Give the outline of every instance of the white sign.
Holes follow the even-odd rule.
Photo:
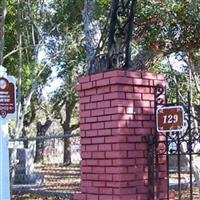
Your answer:
[[[16,95],[15,78],[11,76],[7,76],[6,69],[2,66],[0,66],[0,200],[10,200],[10,189],[9,170],[10,166],[9,165],[9,161],[8,140],[8,124],[9,120],[14,119],[16,119]]]

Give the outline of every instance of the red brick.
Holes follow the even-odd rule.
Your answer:
[[[100,194],[106,194],[104,195],[108,194],[106,195],[111,194],[112,194],[112,188],[108,188],[104,187],[105,188],[100,188],[99,191]],[[107,200],[107,199],[106,198],[106,200]]]
[[[113,121],[105,122],[105,128],[115,128],[122,127],[126,127],[126,121],[122,120],[118,121]]]
[[[85,103],[89,103],[90,101],[90,96],[86,97],[84,97],[80,98],[80,104]]]
[[[104,73],[104,77],[107,78],[112,77],[116,77],[120,76],[124,77],[125,75],[125,71],[115,70],[116,71],[112,71]]]
[[[142,95],[139,93],[126,93],[126,99],[130,99],[133,100],[140,99],[138,100],[142,99]]]
[[[86,131],[86,137],[96,137],[98,134],[97,130],[90,130]]]
[[[150,88],[148,87],[134,86],[134,92],[137,93],[150,93]]]
[[[143,167],[131,166],[129,166],[128,169],[128,173],[137,173],[135,174],[140,173],[144,173]],[[139,183],[134,181],[131,183],[129,181],[129,186],[132,186],[143,185],[143,183]]]
[[[96,159],[104,159],[105,157],[105,153],[103,152],[93,152],[92,155],[93,158]]]
[[[143,127],[152,128],[154,128],[155,125],[154,124],[152,121],[143,121],[142,124],[143,122]]]
[[[92,153],[90,152],[82,152],[81,154],[81,158],[84,159],[92,158]]]
[[[80,124],[80,129],[83,130],[90,130],[91,128],[90,124]]]
[[[85,118],[81,118],[80,120],[80,124],[86,123],[85,122]]]
[[[104,109],[94,109],[96,110],[92,110],[91,116],[99,116],[104,115]]]
[[[103,95],[101,94],[96,95],[91,97],[91,101],[94,102],[102,101],[103,99]]]
[[[82,113],[85,109],[85,104],[80,104],[80,110]]]
[[[144,152],[142,151],[137,151],[133,150],[135,151],[128,151],[128,158],[143,158],[144,156]]]
[[[115,136],[111,136],[109,137],[105,137],[105,143],[125,143],[126,141],[126,137],[122,136],[117,136],[113,137]]]
[[[116,114],[111,116],[113,117],[110,119],[115,120],[133,120],[134,118],[134,116],[129,114]]]
[[[155,99],[154,94],[142,94],[142,99],[145,100],[154,100]]]
[[[80,134],[81,138],[84,138],[86,135],[86,131],[81,131]]]
[[[139,158],[141,159],[136,159],[136,164],[140,164],[145,165],[147,164],[147,159],[143,158]]]
[[[142,141],[142,137],[140,136],[132,135],[134,136],[128,136],[128,142],[141,142]]]
[[[104,181],[95,181],[91,184],[93,184],[93,186],[98,187],[105,187],[106,186],[106,182]]]
[[[141,120],[142,121],[147,120],[151,120],[151,116],[149,115],[136,115],[135,118],[135,120]]]
[[[131,143],[119,143],[115,144],[112,144],[112,149],[115,150],[119,150],[117,151],[124,150],[135,150],[135,144]]]
[[[131,166],[135,165],[135,159],[114,159],[113,162],[113,166]]]
[[[112,130],[112,135],[115,137],[121,135],[121,136],[124,135],[128,135],[132,134],[130,135],[134,134],[134,129],[130,128],[115,128],[113,129]]]
[[[114,108],[109,108],[105,109],[105,114],[107,115],[112,114],[125,113],[126,109],[125,111],[125,107],[112,107]]]
[[[148,100],[144,101],[145,100],[142,101],[141,101],[138,100],[134,102],[134,106],[137,107],[142,107],[140,108],[146,107],[150,107],[150,101],[146,101]]]
[[[113,200],[113,196],[111,195],[100,195],[99,198],[99,200]]]
[[[136,188],[121,188],[117,189],[118,188],[114,189],[114,194],[117,195],[118,194],[119,195],[123,195],[136,194]]]
[[[86,194],[76,193],[78,194],[75,194],[74,200],[88,200],[86,198]]]
[[[114,174],[113,177],[113,181],[130,181],[135,179],[135,174],[131,174],[133,173],[129,174]]]
[[[79,80],[80,83],[86,83],[90,81],[90,76],[82,76]]]
[[[80,92],[81,90],[81,84],[77,83],[79,84],[77,84],[75,90],[76,88],[76,91]]]
[[[112,160],[111,159],[108,159],[104,160],[99,160],[99,166],[112,166]]]
[[[101,94],[110,93],[110,87],[108,86],[103,86],[105,87],[101,87],[97,89],[97,94]]]
[[[104,143],[104,137],[95,137],[97,138],[92,138],[92,143],[95,144],[99,144]]]
[[[140,121],[131,121],[127,122],[127,127],[133,128],[137,128],[142,127],[142,122]]]
[[[100,122],[96,123],[92,123],[92,127],[90,127],[94,130],[99,129],[103,129],[104,127],[104,123],[103,122]]]
[[[150,84],[149,80],[142,79],[138,79],[137,78],[133,79],[133,85],[147,86],[149,86],[149,82]]]
[[[145,150],[146,152],[147,148],[147,144],[145,143],[140,143],[136,144],[136,150]]]
[[[92,167],[81,167],[81,173],[92,173]]]
[[[98,180],[99,175],[97,174],[87,174],[86,177],[87,175],[87,180]]]
[[[86,123],[95,122],[97,122],[97,117],[89,117],[85,119]]]
[[[126,113],[129,114],[135,114],[135,109],[132,105],[132,107],[127,107],[126,109]]]
[[[112,147],[111,144],[100,144],[99,147],[99,151],[111,151]]]
[[[92,168],[93,173],[100,174],[105,174],[105,168],[103,167],[95,167],[97,166],[93,167],[93,170]]]
[[[112,175],[106,174],[102,174],[99,176],[99,180],[102,181],[112,181]]]
[[[106,173],[117,174],[122,174],[127,173],[127,167],[118,166],[115,166],[111,167],[106,167]]]
[[[96,88],[92,88],[94,89],[86,90],[85,92],[85,96],[96,95],[97,93],[97,92]]]
[[[123,92],[114,92],[112,93],[104,94],[104,100],[119,99],[125,99],[125,93]]]
[[[113,77],[111,78],[110,79],[110,84],[123,84],[132,85],[132,78],[126,77]]]
[[[92,82],[87,82],[89,83],[83,83],[82,86],[82,90],[91,89],[93,86]]]
[[[111,120],[111,116],[100,116],[102,117],[98,117],[98,121],[100,122],[109,121]]]
[[[106,183],[107,187],[117,188],[124,187],[128,187],[128,182],[118,182],[114,181],[116,182],[108,182]]]
[[[133,107],[134,103],[132,100],[123,99],[125,100],[116,99],[118,100],[113,100],[111,101],[111,105],[112,107],[119,106],[126,107],[124,106],[129,106]]]
[[[87,187],[87,193],[92,194],[98,194],[99,192],[98,188],[96,187]],[[93,200],[94,200],[94,199],[93,198]]]
[[[136,135],[144,135],[151,134],[151,129],[149,128],[136,128],[135,131]]]
[[[97,166],[98,164],[98,160],[97,160],[91,159],[93,160],[87,160],[86,162],[87,166]]]
[[[82,138],[80,142],[82,143],[80,144],[91,144],[91,139],[89,138]]]
[[[142,186],[138,186],[137,189],[137,193],[140,194],[144,193],[148,193],[148,187]]]
[[[148,114],[149,115],[154,115],[155,109],[153,108],[143,108],[143,114],[147,114],[146,115]]]
[[[157,79],[160,80],[164,80],[165,82],[165,78],[164,75],[160,74],[157,74]]]
[[[98,196],[99,197],[98,195],[88,194],[87,195],[87,200],[99,200]]]
[[[86,146],[86,151],[97,151],[98,149],[98,145],[90,145]]]
[[[127,156],[127,152],[125,151],[115,151],[113,152],[106,152],[106,158],[126,158]]]
[[[85,187],[90,186],[88,187],[92,186],[92,181],[81,181],[81,186]]]
[[[103,102],[98,102],[97,104],[97,108],[109,108],[111,105],[110,101],[101,101]]]
[[[137,78],[141,78],[142,77],[142,73],[141,72],[137,72],[133,71],[135,72],[131,71],[126,71],[126,76],[128,77]]]
[[[91,116],[91,112],[89,111],[82,111],[80,114],[81,117],[90,117]]]
[[[85,91],[80,91],[79,94],[80,97],[84,97],[85,95]]]
[[[105,129],[101,130],[98,130],[98,136],[107,136],[111,135],[111,129]]]
[[[111,88],[111,92],[133,92],[133,88],[131,84],[130,86],[124,85],[112,85]]]
[[[104,79],[96,81],[96,86],[98,87],[102,86],[106,86],[110,84],[110,79]]]
[[[103,73],[97,73],[99,74],[95,74],[91,76],[91,81],[100,80],[103,78]]]

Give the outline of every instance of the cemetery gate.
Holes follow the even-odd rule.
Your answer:
[[[157,109],[157,114],[155,114],[155,118],[156,129],[154,135],[149,136],[145,138],[148,144],[148,180],[149,180],[148,184],[149,200],[158,200],[163,197],[160,196],[161,194],[162,187],[167,187],[166,189],[167,193],[165,198],[168,200],[174,199],[179,200],[195,200],[200,199],[199,191],[200,189],[200,163],[200,140],[200,131],[198,121],[192,113],[193,108],[191,101],[190,93],[188,91],[187,104],[183,105],[171,104],[166,104],[165,94],[166,90],[162,85],[158,85],[155,90],[155,113]],[[165,130],[166,127],[159,127],[158,119],[159,111],[163,112],[162,108],[167,108],[165,107],[176,108],[178,112],[183,108],[182,112],[183,116],[176,114],[178,113],[168,113],[168,116],[163,117],[164,123],[171,124],[170,131]],[[183,118],[183,127],[179,126],[175,128],[173,126],[182,116]],[[159,176],[165,176],[167,182],[165,186],[159,183]],[[159,175],[162,170],[163,175]],[[162,162],[167,164],[163,165],[162,166]]]

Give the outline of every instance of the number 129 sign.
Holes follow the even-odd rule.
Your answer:
[[[184,126],[184,110],[182,106],[169,106],[167,107],[159,107],[156,112],[156,119],[157,131],[160,132],[178,131],[182,131]]]

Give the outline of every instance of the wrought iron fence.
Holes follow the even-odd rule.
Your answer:
[[[159,183],[159,171],[166,172],[165,176],[167,177],[168,183],[168,193],[166,197],[167,200],[173,199],[178,200],[195,200],[200,199],[200,179],[199,175],[200,153],[200,131],[199,122],[197,127],[194,126],[195,119],[191,112],[191,104],[190,93],[188,93],[187,104],[180,104],[184,109],[184,125],[182,131],[170,131],[162,133],[158,131],[155,131],[155,134],[147,138],[146,139],[148,143],[148,160],[149,182],[149,200],[155,200],[159,199],[162,191],[161,186]],[[165,104],[165,101],[162,96],[165,92],[164,88],[158,85],[155,92],[156,98],[155,106],[155,110],[163,106],[170,106],[173,104]],[[161,163],[166,163],[166,164],[161,167]]]
[[[64,134],[43,136],[28,138],[9,139],[9,143],[10,163],[10,178],[12,197],[13,200],[20,199],[20,200],[31,199],[73,199],[73,194],[79,191],[80,177],[80,140],[79,133],[70,133]],[[64,159],[64,152],[67,156],[68,161],[66,163],[66,155]],[[68,147],[67,150],[63,148],[66,147],[65,142],[66,142]]]

